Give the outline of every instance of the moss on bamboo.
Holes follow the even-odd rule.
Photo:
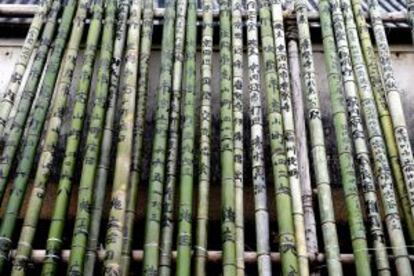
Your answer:
[[[303,81],[305,92],[306,102],[306,115],[310,133],[310,149],[316,174],[315,173],[316,184],[318,192],[319,212],[321,220],[323,241],[324,241],[324,247],[327,259],[327,268],[330,275],[342,275],[342,269],[340,261],[340,256],[337,232],[335,221],[333,202],[332,200],[331,183],[328,167],[323,127],[318,88],[317,86],[315,68],[313,57],[312,43],[310,35],[309,24],[307,14],[307,5],[305,0],[295,0],[295,9],[297,18],[300,52],[300,57],[303,73]]]

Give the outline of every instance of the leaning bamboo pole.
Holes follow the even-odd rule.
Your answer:
[[[76,215],[74,228],[71,245],[71,253],[68,265],[67,274],[83,273],[86,249],[90,223],[90,207],[92,202],[93,192],[93,184],[96,176],[96,172],[103,131],[105,115],[105,108],[108,96],[110,62],[112,57],[114,25],[115,18],[114,14],[116,9],[114,1],[108,1],[106,9],[105,25],[103,32],[102,43],[100,57],[100,66],[98,72],[95,94],[86,141],[85,152],[83,161],[79,186],[79,191]]]
[[[171,255],[173,240],[174,216],[177,171],[177,167],[179,144],[179,135],[180,119],[182,86],[183,68],[184,56],[186,16],[187,12],[187,0],[177,0],[175,30],[174,58],[172,88],[172,97],[169,118],[168,141],[168,153],[166,169],[166,178],[164,186],[164,191],[162,207],[162,220],[160,250],[160,255],[159,274],[162,276],[167,276],[171,274]]]
[[[89,89],[98,42],[101,31],[102,7],[102,1],[99,0],[94,3],[94,16],[89,28],[91,29],[88,34],[86,49],[84,54],[85,58],[81,71],[82,76],[77,86],[74,104],[70,122],[70,128],[69,135],[66,142],[65,155],[62,165],[58,187],[58,192],[51,220],[46,248],[46,258],[43,265],[42,274],[52,275],[56,274],[57,265],[59,258],[62,245],[62,236],[66,218],[67,210],[71,189],[71,181],[74,175],[76,158],[80,141],[89,93]]]
[[[322,233],[327,260],[327,267],[330,275],[342,275],[342,269],[340,261],[340,256],[337,232],[335,223],[335,219],[331,188],[331,183],[328,166],[325,143],[325,136],[323,127],[318,88],[317,85],[311,38],[310,33],[307,11],[307,5],[305,0],[295,0],[295,9],[297,18],[300,52],[300,58],[303,74],[303,82],[305,91],[306,105],[307,110],[306,114],[310,135],[310,148],[315,169],[315,175],[319,207],[319,213],[321,221]]]
[[[269,2],[266,0],[261,0],[259,13],[261,26],[262,56],[264,65],[265,87],[267,106],[267,114],[269,125],[269,138],[271,146],[271,155],[275,189],[276,205],[276,210],[278,215],[279,237],[279,248],[281,253],[282,263],[282,273],[285,275],[298,272],[298,262],[296,252],[296,246],[292,208],[291,192],[290,190],[285,146],[284,141],[282,110],[281,111],[279,84],[276,69],[275,47],[272,29],[272,22]]]
[[[95,269],[96,253],[98,249],[98,243],[106,189],[108,181],[108,176],[111,166],[111,157],[114,150],[113,141],[115,130],[115,119],[117,108],[119,84],[120,80],[120,74],[123,57],[129,9],[129,0],[123,0],[118,3],[116,27],[115,39],[111,64],[109,91],[105,117],[105,123],[100,151],[99,164],[97,170],[96,180],[94,186],[94,193],[93,204],[91,208],[91,224],[89,228],[88,241],[85,258],[84,275],[94,275]]]
[[[278,76],[280,95],[280,101],[283,121],[284,143],[285,141],[287,163],[292,202],[293,215],[295,230],[296,247],[299,264],[299,271],[300,275],[309,275],[309,266],[305,232],[305,226],[301,187],[299,179],[299,172],[297,156],[296,142],[294,120],[291,92],[290,79],[284,27],[283,22],[282,4],[280,0],[271,0],[272,21],[274,42],[276,58],[276,67]]]
[[[206,275],[207,250],[208,226],[209,196],[211,160],[211,124],[212,114],[211,116],[212,104],[211,100],[212,94],[212,64],[213,42],[213,4],[211,0],[203,0],[203,22],[201,44],[201,104],[199,113],[200,119],[200,129],[199,152],[200,154],[198,180],[198,202],[196,218],[197,219],[194,249],[194,274],[197,276],[202,276]]]
[[[398,195],[399,202],[402,209],[402,214],[407,226],[411,243],[414,243],[414,220],[411,214],[411,209],[406,187],[404,182],[404,178],[399,161],[398,150],[393,131],[393,124],[386,100],[384,87],[382,83],[382,78],[378,66],[378,60],[371,41],[371,37],[368,28],[363,12],[361,2],[360,0],[351,0],[353,10],[361,43],[362,49],[372,86],[375,101],[384,137],[389,160],[391,166],[394,182]]]
[[[385,143],[383,137],[377,109],[367,69],[359,41],[358,34],[354,19],[350,0],[341,0],[345,16],[348,41],[351,47],[352,62],[359,89],[363,112],[366,123],[368,134],[374,160],[374,169],[375,169],[383,203],[382,205],[386,216],[385,219],[391,242],[394,254],[399,254],[405,252],[394,251],[394,248],[406,247],[395,193],[390,165],[388,161]],[[375,201],[376,197],[374,183],[368,184],[363,183],[365,197],[369,219],[371,226],[371,233],[373,237],[377,263],[378,272],[382,274],[390,274],[383,231],[380,214],[378,214],[379,206]],[[370,162],[368,154],[364,162]],[[368,196],[367,192],[372,194]],[[371,174],[371,177],[375,176]]]
[[[70,0],[65,8],[62,18],[62,23],[59,27],[58,33],[55,41],[55,45],[40,89],[39,96],[29,116],[29,121],[26,127],[26,134],[24,138],[24,142],[21,148],[21,158],[17,165],[16,172],[16,176],[13,181],[13,188],[8,200],[6,210],[1,222],[0,231],[0,275],[6,262],[11,245],[11,237],[14,231],[16,222],[25,194],[37,148],[52,96],[64,49],[67,37],[69,33],[76,5],[77,0]],[[7,140],[9,141],[15,137],[11,136]],[[21,137],[22,129],[19,131]]]
[[[248,16],[246,23],[247,29],[247,42],[248,64],[249,81],[248,85],[250,106],[249,110],[251,126],[250,128],[251,134],[251,144],[252,174],[254,193],[255,206],[256,238],[256,250],[258,255],[257,266],[258,275],[265,276],[271,275],[270,245],[269,240],[270,235],[269,226],[269,216],[267,204],[267,193],[265,169],[264,139],[263,120],[263,112],[261,92],[261,75],[258,31],[257,10],[257,0],[247,0],[246,5]]]
[[[164,189],[163,185],[164,181],[165,173],[164,167],[166,162],[167,146],[167,140],[169,119],[172,78],[173,57],[174,49],[174,32],[175,12],[176,0],[168,0],[166,4],[166,13],[163,28],[161,63],[160,79],[157,94],[157,108],[155,118],[155,132],[153,140],[153,147],[149,180],[148,202],[147,204],[145,228],[144,247],[144,257],[142,269],[143,275],[157,275],[159,271],[159,248],[160,224],[162,208],[162,198]]]
[[[287,32],[288,46],[288,57],[291,76],[292,101],[294,112],[295,133],[297,140],[298,147],[297,151],[298,159],[298,172],[301,185],[302,199],[305,224],[306,243],[308,255],[317,255],[319,251],[317,233],[317,227],[313,205],[313,195],[310,172],[308,153],[308,144],[306,126],[304,102],[304,96],[302,91],[300,62],[298,45],[297,41],[298,37],[297,28],[292,28]]]
[[[184,71],[183,90],[184,94],[183,103],[183,110],[181,144],[181,159],[180,176],[179,199],[178,222],[177,245],[177,256],[176,275],[185,276],[191,276],[191,270],[192,239],[193,193],[194,171],[195,127],[195,120],[196,66],[196,58],[197,28],[195,27],[197,22],[196,13],[196,0],[190,0],[188,3],[186,34],[186,45]]]
[[[52,5],[52,0],[42,0],[39,4],[38,9],[31,23],[24,42],[21,48],[19,57],[13,69],[9,83],[8,83],[4,94],[0,102],[0,141],[4,139],[4,130],[10,113],[15,102],[16,96],[21,84],[22,79],[29,61],[38,39],[41,30],[47,18],[47,15]]]
[[[241,0],[231,0],[231,14],[232,54],[233,76],[232,74],[233,90],[233,106],[234,150],[234,175],[235,197],[235,218],[236,240],[237,276],[244,276],[244,261],[243,257],[244,249],[244,215],[243,208],[244,204],[243,189],[243,163],[244,159],[243,148],[243,78],[243,27],[242,12],[243,4]]]
[[[409,23],[410,21],[412,37],[412,41],[414,44],[414,0],[406,0],[407,12],[407,16]]]
[[[43,199],[46,192],[46,188],[56,155],[56,150],[62,123],[63,116],[65,112],[67,101],[69,95],[72,78],[75,67],[84,28],[89,0],[82,0],[79,4],[73,23],[71,34],[62,63],[62,76],[57,83],[57,94],[54,102],[51,108],[51,116],[46,131],[44,144],[41,151],[32,189],[23,225],[18,243],[17,254],[13,266],[12,275],[20,275],[24,274],[27,267],[27,263],[32,249],[32,245],[43,202]],[[100,10],[98,9],[97,17],[100,19]],[[94,33],[96,30],[91,29]]]
[[[411,211],[411,215],[414,216],[414,159],[406,124],[405,117],[399,90],[397,84],[391,62],[391,58],[390,51],[383,23],[380,14],[378,0],[369,0],[369,10],[371,22],[378,51],[379,59],[379,66],[381,71],[385,89],[385,93],[392,121],[395,139],[397,146],[401,165],[410,202]]]
[[[140,36],[141,0],[132,0],[128,25],[128,30],[125,54],[125,63],[123,67],[121,90],[121,99],[119,127],[113,186],[111,200],[112,204],[109,215],[109,220],[105,239],[106,243],[105,247],[107,252],[104,265],[104,273],[107,275],[122,275],[122,250],[125,225],[125,219],[130,179],[130,170],[132,163],[133,134],[136,100],[136,95],[138,75],[138,61]]]
[[[151,54],[153,21],[153,5],[152,0],[145,0],[144,2],[142,28],[141,33],[141,48],[139,56],[139,71],[138,90],[135,122],[134,131],[134,141],[133,156],[130,180],[130,189],[127,200],[127,205],[125,219],[125,227],[122,254],[122,269],[123,275],[128,275],[132,252],[132,243],[138,193],[138,186],[141,174],[141,166],[143,141],[145,122],[148,83],[149,69],[149,62]]]
[[[232,65],[231,6],[229,0],[224,0],[220,2],[220,156],[221,178],[221,229],[223,256],[223,275],[237,275],[236,262],[236,247],[235,242],[236,238],[235,221],[235,215],[234,158],[234,146],[233,141],[234,135],[233,122],[233,106]]]
[[[40,41],[40,45],[37,51],[26,83],[24,87],[20,101],[14,119],[10,122],[11,128],[10,134],[9,134],[1,153],[0,164],[0,203],[2,201],[8,180],[11,168],[14,161],[17,150],[19,148],[21,138],[33,100],[38,89],[38,85],[41,77],[48,53],[51,44],[54,36],[57,24],[56,23],[61,4],[59,0],[54,0],[52,7],[48,15],[47,21],[43,30]]]

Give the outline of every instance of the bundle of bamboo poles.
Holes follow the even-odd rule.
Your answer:
[[[220,0],[218,22],[214,21],[214,3],[210,0],[201,1],[202,20],[197,20],[197,2],[193,0],[169,0],[165,3],[160,55],[154,55],[153,38],[154,8],[151,0],[42,0],[30,26],[19,57],[0,101],[0,274],[24,275],[32,271],[46,275],[93,275],[100,271],[106,275],[209,275],[215,270],[209,265],[219,260],[222,275],[273,275],[346,274],[412,275],[414,257],[410,254],[414,239],[414,161],[402,98],[392,65],[390,48],[377,0],[367,0],[369,19],[365,15],[361,0],[319,0],[319,13],[329,97],[329,105],[321,100],[306,1],[256,0]],[[346,212],[350,255],[341,254],[344,244],[336,223],[338,197],[333,197],[334,189],[340,189]],[[46,198],[53,198],[52,213],[46,232],[39,227]],[[255,237],[249,238],[246,215],[252,205]],[[332,121],[335,145],[328,145],[324,129]],[[330,166],[328,152],[335,151],[337,169]],[[409,22],[413,23],[413,3],[407,0]],[[147,205],[142,219],[136,219],[140,207]],[[284,7],[296,20],[284,20]],[[219,36],[217,52],[214,47],[215,30]],[[213,209],[219,209],[219,218],[210,217]],[[338,175],[339,185],[333,185],[333,175]],[[45,244],[39,252],[37,237]],[[69,215],[70,209],[76,209],[73,220]],[[322,114],[333,113],[328,122]],[[220,209],[211,203],[220,200]],[[52,189],[55,177],[59,183]]]

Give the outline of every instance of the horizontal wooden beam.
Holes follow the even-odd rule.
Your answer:
[[[46,250],[33,250],[32,254],[31,259],[34,263],[41,263],[45,260]],[[208,251],[208,261],[211,263],[220,263],[222,259],[222,251]],[[244,257],[245,263],[253,264],[257,262],[257,252],[245,252]],[[319,253],[320,254],[309,256],[310,262],[316,264],[320,264],[325,262],[325,254]],[[340,257],[342,264],[354,264],[354,254],[341,254]],[[132,257],[133,261],[137,262],[141,262],[143,258],[143,250],[132,250]],[[271,259],[273,263],[280,263],[281,258],[280,253],[276,252],[271,252]],[[63,250],[61,256],[62,262],[68,262],[70,255],[70,250]],[[104,250],[98,250],[98,261],[104,261],[105,252]],[[409,256],[410,261],[414,264],[414,254]],[[177,255],[176,251],[173,251],[172,256],[174,261]],[[14,249],[11,253],[11,258],[13,259],[16,253]],[[389,257],[391,260],[395,258],[390,255]]]

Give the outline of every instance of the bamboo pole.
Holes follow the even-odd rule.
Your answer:
[[[295,241],[291,194],[289,183],[285,144],[284,145],[283,121],[280,101],[278,76],[276,70],[275,45],[272,30],[272,22],[269,2],[266,0],[261,0],[259,13],[261,25],[261,31],[262,51],[264,67],[266,100],[267,100],[267,114],[269,125],[269,137],[271,146],[272,166],[274,178],[276,205],[276,209],[278,217],[279,235],[279,245],[282,261],[282,273],[285,275],[292,273],[298,273],[298,262],[296,252],[296,241]]]
[[[301,185],[302,199],[304,214],[307,251],[309,255],[317,255],[319,251],[317,233],[317,226],[313,206],[313,195],[310,172],[308,153],[308,147],[304,103],[304,96],[302,91],[300,61],[298,45],[298,30],[295,28],[287,31],[288,45],[288,56],[291,78],[292,102],[294,110],[295,135],[298,147],[297,151],[298,159],[298,172]]]
[[[243,257],[244,247],[244,220],[243,203],[244,199],[243,194],[243,163],[244,159],[243,152],[243,76],[243,27],[242,12],[243,4],[241,0],[231,0],[231,17],[232,23],[231,27],[232,41],[232,61],[233,73],[232,77],[233,87],[233,122],[234,136],[233,140],[234,146],[234,176],[235,198],[235,209],[236,251],[236,256],[237,276],[244,276],[244,261]]]
[[[101,145],[99,161],[94,189],[94,195],[91,213],[91,224],[89,228],[88,241],[85,258],[84,273],[86,275],[94,276],[96,253],[98,249],[98,243],[105,196],[106,188],[108,181],[108,176],[111,166],[111,155],[115,150],[113,146],[113,140],[115,131],[115,118],[117,109],[118,93],[120,78],[120,73],[123,56],[126,37],[126,33],[129,8],[128,0],[118,2],[115,39],[111,64],[109,91],[105,117],[105,124],[103,132],[103,136]]]
[[[18,244],[17,253],[13,266],[12,275],[20,275],[24,274],[27,267],[27,263],[32,249],[32,245],[43,202],[43,199],[46,192],[46,188],[55,158],[57,145],[62,124],[63,115],[64,115],[73,75],[79,50],[79,47],[84,29],[84,22],[87,15],[87,8],[90,0],[82,0],[79,4],[73,23],[71,34],[62,63],[62,69],[61,78],[56,82],[57,94],[54,102],[51,108],[51,116],[46,131],[45,138],[45,142],[41,151],[34,181],[34,187],[31,192],[26,214],[24,220]],[[99,11],[97,17],[101,18]]]
[[[11,168],[14,161],[17,150],[20,145],[21,138],[33,100],[38,89],[38,85],[42,74],[44,65],[46,61],[50,45],[54,36],[56,28],[56,19],[61,6],[60,0],[55,0],[49,13],[40,41],[40,45],[37,51],[26,83],[24,87],[19,105],[17,109],[16,114],[12,122],[10,121],[11,129],[1,153],[0,164],[0,203],[2,201],[6,186],[7,185]]]
[[[163,276],[167,276],[171,274],[171,255],[173,239],[174,217],[175,200],[178,151],[179,143],[180,112],[181,106],[180,102],[182,94],[182,85],[185,37],[185,32],[187,8],[187,0],[178,0],[176,10],[177,15],[175,25],[174,63],[173,68],[172,95],[169,118],[168,141],[168,152],[166,170],[166,178],[164,186],[164,191],[162,207],[162,222],[161,233],[159,275]]]
[[[145,115],[148,85],[149,67],[149,63],[151,52],[153,21],[153,4],[151,0],[144,1],[143,16],[141,36],[141,48],[139,56],[139,71],[138,90],[135,122],[134,131],[134,145],[130,181],[130,191],[127,200],[127,206],[125,218],[125,229],[122,253],[122,269],[123,275],[128,275],[131,256],[132,256],[132,242],[138,193],[138,186],[141,173],[140,166],[142,158],[142,151],[145,121]]]
[[[385,93],[391,117],[393,124],[395,140],[397,144],[400,162],[402,169],[409,199],[410,200],[411,214],[414,217],[414,159],[408,134],[407,127],[399,90],[398,89],[391,62],[390,52],[386,35],[383,23],[381,19],[377,0],[370,0],[369,5],[370,17],[375,39],[377,45],[379,58],[379,66],[381,71],[385,89]]]
[[[235,178],[234,167],[234,144],[233,140],[234,136],[233,115],[233,89],[232,82],[233,78],[232,69],[232,47],[231,24],[231,5],[229,0],[224,0],[220,2],[220,154],[221,176],[221,231],[223,255],[223,275],[229,276],[237,274],[236,246],[235,242],[236,238],[235,221],[235,190],[234,183]]]
[[[114,180],[111,200],[112,204],[109,215],[109,220],[106,235],[106,248],[107,254],[104,265],[104,271],[105,275],[116,275],[123,274],[122,259],[122,254],[123,240],[125,228],[125,219],[127,206],[130,178],[130,169],[132,165],[133,133],[136,101],[136,95],[138,75],[138,64],[141,10],[141,0],[133,0],[131,4],[126,45],[125,56],[125,62],[122,73],[123,80],[120,88],[121,92],[120,121],[120,129],[118,134],[117,153],[115,164]]]
[[[143,275],[157,275],[159,271],[159,248],[160,224],[162,208],[162,197],[164,188],[163,186],[165,174],[164,166],[166,162],[168,129],[172,79],[173,56],[174,50],[174,36],[175,8],[176,4],[175,0],[169,0],[166,4],[166,13],[163,30],[160,80],[157,95],[157,109],[155,117],[155,134],[153,140],[153,147],[149,180],[148,202],[147,204],[145,230],[144,245]]]
[[[291,92],[289,70],[287,53],[286,48],[285,32],[283,22],[282,4],[280,0],[271,0],[273,34],[275,43],[276,65],[279,83],[281,111],[282,111],[284,138],[286,150],[286,154],[292,204],[293,217],[295,229],[296,248],[299,262],[299,271],[300,275],[309,275],[309,265],[306,244],[304,214],[303,209],[301,188],[299,180],[295,131],[293,109],[291,97]]]
[[[108,96],[110,62],[112,57],[113,47],[113,37],[116,5],[114,1],[108,1],[106,9],[105,25],[103,31],[102,43],[100,57],[100,68],[99,66],[97,81],[87,137],[86,140],[85,153],[82,165],[81,177],[79,184],[79,191],[77,209],[74,228],[71,245],[71,255],[69,260],[67,274],[82,273],[84,268],[85,255],[90,224],[90,207],[92,203],[93,191],[93,184],[95,180],[97,166],[103,131],[105,115],[105,108]]]
[[[412,41],[414,44],[414,0],[406,0],[407,12],[407,18],[411,26],[412,37]]]
[[[198,176],[199,180],[198,199],[198,205],[196,217],[197,221],[196,226],[196,233],[194,249],[194,274],[197,276],[202,276],[206,275],[207,250],[208,226],[209,198],[210,175],[211,165],[211,114],[212,104],[211,100],[212,92],[212,63],[213,41],[213,5],[211,0],[203,0],[203,23],[201,43],[201,53],[202,57],[201,68],[201,104],[199,113],[200,119],[200,132],[199,151],[200,155],[199,166],[199,172]]]
[[[34,160],[35,155],[52,95],[54,91],[54,87],[61,61],[66,41],[71,25],[71,23],[76,5],[76,0],[70,0],[66,6],[62,18],[62,23],[59,28],[51,58],[46,70],[42,85],[40,88],[39,96],[33,108],[30,113],[23,145],[21,149],[21,157],[16,169],[16,176],[13,181],[13,189],[8,201],[5,214],[2,220],[0,228],[0,274],[2,273],[11,245],[11,237],[14,231],[16,221],[26,190],[28,181],[30,177],[30,173]],[[15,143],[14,136],[10,136],[8,142],[12,140]],[[19,136],[21,136],[22,130],[20,126]]]
[[[255,207],[256,235],[256,242],[257,246],[256,250],[258,255],[257,260],[257,267],[258,275],[265,276],[271,275],[270,245],[269,242],[270,233],[269,228],[269,216],[267,206],[267,192],[265,170],[263,118],[263,111],[261,95],[261,80],[260,61],[259,46],[257,12],[257,0],[248,0],[246,4],[248,16],[246,23],[247,27],[247,42],[248,64],[249,81],[248,85],[250,106],[249,110],[251,126],[250,128],[251,134],[251,140],[252,172],[254,192]]]
[[[52,0],[42,0],[40,2],[35,15],[27,33],[25,40],[22,45],[19,57],[12,71],[10,80],[7,85],[5,92],[0,102],[0,140],[4,140],[4,129],[15,101],[23,76],[37,41],[41,30],[47,18],[47,15],[52,5]]]
[[[186,31],[186,46],[184,70],[183,93],[184,91],[183,110],[181,144],[181,158],[180,177],[179,200],[178,230],[177,237],[177,258],[176,275],[185,276],[191,275],[192,236],[193,196],[194,165],[195,127],[195,104],[196,82],[196,44],[197,40],[196,15],[196,0],[190,0],[188,3],[188,11]]]
[[[318,191],[319,213],[321,221],[322,233],[327,260],[327,267],[330,275],[341,275],[342,271],[337,232],[335,221],[333,202],[332,200],[331,183],[327,160],[323,126],[322,121],[318,87],[317,86],[315,68],[307,12],[307,8],[305,0],[295,0],[295,9],[297,17],[300,53],[300,59],[303,72],[303,82],[305,91],[306,105],[307,110],[306,115],[310,133],[310,148],[315,169],[316,186]]]
[[[360,45],[357,31],[353,16],[351,2],[348,0],[342,0],[342,4],[346,21],[346,27],[348,39],[351,49],[352,60],[359,89],[365,121],[374,159],[374,166],[377,176],[377,180],[380,188],[383,205],[386,216],[385,218],[392,246],[396,248],[406,246],[402,230],[402,226],[400,221],[397,202],[393,186],[391,170],[387,157],[386,147],[383,138],[381,128],[369,77]],[[379,214],[374,214],[379,210],[378,205],[373,201],[376,197],[375,190],[375,183],[362,186],[372,194],[372,196],[365,195],[368,214],[370,218],[372,235],[374,239],[374,247],[377,248],[376,255],[379,273],[385,273],[389,275],[390,271],[381,271],[390,269],[388,264],[384,238],[383,238],[381,218]],[[397,252],[393,250],[393,254],[399,254],[404,252]],[[366,162],[369,162],[369,156],[367,156]],[[379,240],[375,237],[382,237]]]
[[[383,88],[382,80],[378,66],[378,60],[371,41],[371,37],[368,28],[367,23],[363,14],[362,7],[360,0],[351,0],[353,10],[356,21],[359,36],[366,64],[371,82],[380,122],[384,136],[389,160],[391,167],[394,181],[398,194],[399,203],[402,208],[403,212],[402,214],[407,226],[411,244],[414,242],[414,220],[411,214],[410,203],[408,197],[407,190],[405,185],[401,167],[399,161],[398,150],[393,131],[393,124],[386,100],[384,86]]]

